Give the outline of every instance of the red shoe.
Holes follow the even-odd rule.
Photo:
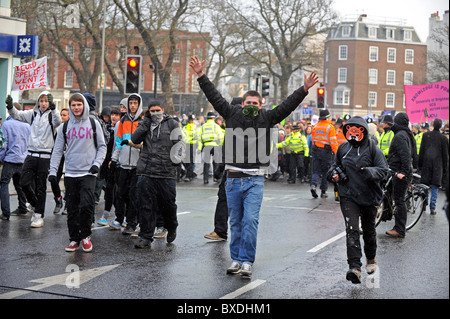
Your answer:
[[[66,248],[65,246],[65,251],[68,252],[72,252],[78,249],[79,247],[78,243],[74,241],[71,241],[69,245]]]
[[[84,252],[88,252],[92,251],[93,246],[91,242],[89,237],[88,237],[84,239],[82,239],[81,244],[82,248]]]

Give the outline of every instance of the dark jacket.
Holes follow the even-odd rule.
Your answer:
[[[367,206],[378,205],[382,198],[382,194],[381,181],[386,177],[388,170],[387,162],[381,150],[368,136],[368,127],[366,122],[362,117],[354,116],[346,124],[357,124],[366,128],[366,132],[359,147],[354,147],[348,142],[341,144],[336,153],[334,161],[328,172],[328,180],[331,180],[331,176],[336,167],[340,167],[349,178],[345,182],[341,179],[338,183],[339,196],[350,198],[357,204],[363,206]]]
[[[224,147],[225,157],[225,164],[229,164],[233,166],[245,169],[255,169],[269,166],[271,157],[271,151],[275,151],[275,158],[277,155],[277,150],[271,143],[272,139],[271,130],[275,124],[279,123],[298,107],[308,93],[302,87],[293,92],[288,98],[275,108],[271,110],[261,109],[257,117],[252,120],[247,119],[243,114],[242,109],[242,105],[238,104],[232,105],[218,92],[213,83],[209,80],[207,76],[203,74],[198,80],[200,87],[214,108],[224,119],[226,123],[226,127]],[[278,142],[275,138],[274,143]]]
[[[137,163],[136,174],[147,176],[153,178],[161,178],[176,179],[177,173],[177,167],[184,156],[185,145],[181,129],[177,121],[165,113],[163,120],[152,132],[151,129],[152,119],[148,111],[143,121],[141,121],[131,137],[132,143],[137,144],[143,142],[143,146]]]
[[[428,185],[441,185],[442,177],[448,168],[448,150],[449,144],[448,139],[437,130],[434,130],[429,132],[424,133],[422,139],[419,155],[419,164],[421,176],[421,183]]]
[[[412,176],[413,168],[418,168],[418,162],[416,145],[413,133],[408,127],[409,121],[407,114],[402,112],[397,114],[394,119],[394,124],[392,128],[395,134],[389,149],[388,162],[390,169],[397,173],[401,173],[410,177]]]

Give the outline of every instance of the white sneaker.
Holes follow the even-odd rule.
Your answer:
[[[41,214],[34,213],[32,216],[31,221],[31,228],[38,228],[43,227],[44,223],[44,221]]]

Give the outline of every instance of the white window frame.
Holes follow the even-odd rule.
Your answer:
[[[368,37],[371,38],[376,39],[377,37],[377,29],[379,28],[371,26],[369,27],[368,28]]]
[[[369,46],[369,61],[374,62],[378,61],[379,52],[379,48],[376,46]]]
[[[348,58],[348,45],[339,45],[338,60],[347,60]]]
[[[413,85],[414,73],[411,71],[405,71],[404,74],[404,85]]]
[[[414,64],[414,50],[412,49],[405,49],[405,64]]]
[[[396,71],[394,70],[387,70],[386,73],[386,85],[388,85],[395,86],[396,80]]]
[[[72,88],[73,86],[73,77],[74,73],[73,70],[66,70],[64,73],[64,87],[67,88]],[[70,73],[70,77],[69,75]]]
[[[171,80],[172,88],[173,92],[179,92],[179,74],[174,72],[174,73],[171,74]]]
[[[386,39],[389,40],[395,40],[395,28],[391,28],[387,27],[386,30]]]
[[[344,68],[338,68],[338,77],[337,82],[340,83],[347,83],[347,68],[343,67]]]
[[[368,94],[368,107],[370,104],[370,107],[377,107],[377,92],[373,91],[369,91]],[[372,101],[372,104],[369,103]]]
[[[387,50],[387,62],[390,63],[396,63],[396,48],[388,47]],[[389,58],[393,57],[392,58],[392,59]]]
[[[406,41],[412,41],[412,35],[413,31],[411,30],[404,30],[404,36],[403,40]]]
[[[68,58],[74,59],[74,54],[75,50],[73,45],[71,44],[67,44],[66,47],[66,54],[70,57]]]
[[[377,85],[378,83],[378,69],[370,68],[369,71],[369,77],[368,81],[370,85],[371,84]]]
[[[352,27],[347,25],[345,25],[341,27],[341,32],[343,37],[348,37],[350,36]]]
[[[176,48],[174,56],[173,63],[180,63],[181,59],[181,50],[180,48]]]
[[[395,93],[389,92],[387,92],[386,95],[386,108],[395,108]],[[392,104],[389,103],[392,102]]]
[[[350,90],[346,89],[342,89],[344,90],[335,90],[334,93],[334,104],[337,105],[349,105],[350,103]]]

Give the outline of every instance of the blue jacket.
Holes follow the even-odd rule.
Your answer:
[[[2,129],[5,141],[0,151],[0,162],[19,163],[23,163],[27,155],[28,144],[28,140],[31,132],[30,125],[26,123],[16,120],[9,116],[3,124]]]

